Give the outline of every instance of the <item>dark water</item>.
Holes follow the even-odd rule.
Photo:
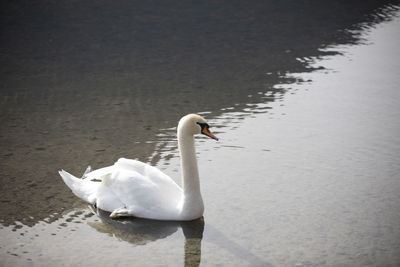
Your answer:
[[[271,266],[346,265],[394,266],[400,263],[399,207],[400,195],[398,156],[399,150],[399,67],[396,60],[398,53],[399,1],[272,1],[185,3],[170,1],[149,2],[65,1],[28,2],[14,1],[1,3],[0,90],[0,184],[1,265],[83,265],[92,264],[145,265],[252,265]],[[161,168],[175,178],[179,177],[174,128],[181,115],[202,111],[221,138],[219,144],[200,139],[199,161],[206,212],[204,219],[183,225],[178,223],[157,223],[144,220],[114,222],[102,215],[95,214],[70,192],[58,176],[57,170],[62,168],[78,175],[90,164],[95,168],[110,165],[121,156],[139,159]]]

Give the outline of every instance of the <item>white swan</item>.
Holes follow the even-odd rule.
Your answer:
[[[195,114],[190,114],[183,117],[179,122],[177,130],[179,151],[180,151],[182,175],[182,188],[177,185],[171,178],[156,168],[136,160],[121,158],[114,165],[91,171],[89,166],[82,178],[77,178],[63,170],[59,171],[62,178],[75,195],[103,210],[111,212],[110,218],[126,216],[132,216],[151,219],[162,220],[185,221],[200,218],[203,214],[204,208],[201,194],[194,142],[194,135],[202,133],[214,139],[218,140],[209,130],[209,126],[203,117]]]

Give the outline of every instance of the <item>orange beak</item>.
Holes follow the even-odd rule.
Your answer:
[[[209,137],[218,141],[218,139],[213,133],[209,131],[208,127],[204,127],[201,132],[203,134]]]

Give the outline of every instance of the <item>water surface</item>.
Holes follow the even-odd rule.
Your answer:
[[[400,25],[397,2],[368,1],[362,3],[298,1],[241,4],[233,2],[199,4],[122,2],[118,4],[50,1],[46,4],[15,2],[3,4],[2,13],[0,136],[1,218],[1,263],[6,266],[27,265],[152,265],[323,266],[345,265],[396,266],[400,261],[400,222],[399,141],[400,96],[398,92]],[[73,195],[58,177],[57,170],[63,168],[79,176],[90,163],[95,168],[111,164],[120,156],[137,158],[160,168],[179,182],[179,165],[175,136],[175,126],[180,117],[189,112],[200,112],[208,119],[220,141],[216,142],[199,137],[197,146],[202,190],[206,211],[203,219],[188,223],[163,223],[144,220],[112,221],[103,213],[97,213]]]

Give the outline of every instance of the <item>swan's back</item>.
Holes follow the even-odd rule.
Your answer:
[[[132,194],[123,195],[129,198],[131,196],[136,199],[137,202],[144,202],[148,203],[152,202],[150,198],[154,199],[158,202],[163,202],[163,206],[167,202],[173,202],[174,205],[181,201],[182,190],[175,182],[175,181],[158,169],[152,166],[136,160],[121,158],[114,165],[114,171],[111,180],[115,183],[117,182],[122,184],[129,183],[130,187],[126,189]]]
[[[98,208],[111,212],[117,209],[124,208],[128,208],[132,211],[134,216],[148,218],[166,218],[173,217],[178,215],[182,206],[182,201],[183,193],[181,188],[168,176],[156,168],[136,160],[121,158],[114,165],[96,170],[85,174],[81,180],[62,170],[60,173],[64,181],[76,196],[92,204],[97,205]]]

